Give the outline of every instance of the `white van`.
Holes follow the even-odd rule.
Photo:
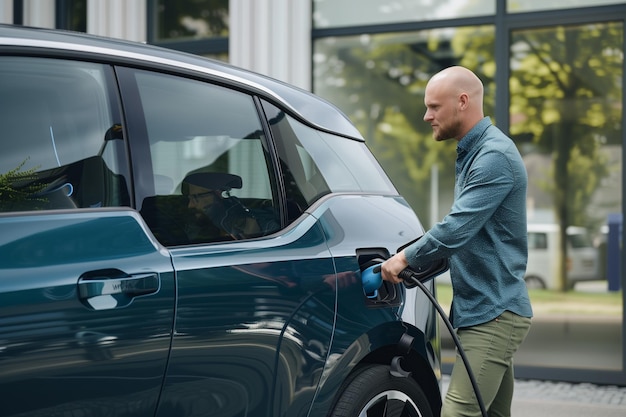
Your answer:
[[[529,288],[544,288],[553,289],[558,287],[560,248],[559,226],[555,224],[528,224],[528,262],[525,280]],[[573,288],[576,282],[597,280],[602,279],[599,272],[599,250],[594,246],[587,230],[583,227],[571,226],[567,228],[568,242],[567,277],[567,289]]]

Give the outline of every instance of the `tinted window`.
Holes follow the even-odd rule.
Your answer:
[[[176,245],[258,237],[274,232],[280,228],[278,207],[273,178],[270,174],[270,160],[260,120],[252,96],[200,81],[148,72],[134,73],[144,117],[149,144],[148,148],[154,192],[145,192],[141,212],[158,239],[165,245]]]
[[[305,125],[268,103],[263,104],[269,119],[272,133],[276,141],[284,177],[288,186],[288,198],[306,207],[322,196],[331,192],[354,192],[395,193],[395,189],[363,142],[338,136],[317,130]]]
[[[0,57],[0,116],[2,151],[0,155],[0,211],[60,209],[129,205],[126,158],[121,126],[116,109],[109,101],[108,88],[111,77],[110,68],[96,64],[36,58]]]
[[[295,130],[313,157],[319,161],[320,170],[333,192],[353,191],[379,193],[396,193],[395,189],[381,168],[367,148],[364,142],[348,139],[323,132],[313,130],[301,124],[297,124]],[[313,131],[317,135],[311,135]]]
[[[309,205],[323,195],[330,193],[330,189],[320,172],[316,162],[295,133],[293,126],[294,121],[278,108],[268,103],[264,103],[264,109],[269,122],[280,160],[281,170],[288,203],[288,220],[291,221],[298,217]]]

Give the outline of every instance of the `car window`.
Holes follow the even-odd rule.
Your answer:
[[[146,126],[154,191],[143,198],[141,213],[157,238],[165,245],[178,245],[260,237],[277,231],[280,227],[275,182],[270,170],[271,166],[267,143],[253,98],[247,94],[197,80],[146,71],[135,71],[134,76]]]
[[[539,232],[528,232],[528,249],[547,249],[547,234]]]
[[[567,236],[570,246],[575,249],[586,248],[592,248],[593,244],[592,240],[589,234],[581,232],[575,233],[568,233],[568,236]]]
[[[0,212],[117,206],[129,206],[128,173],[121,125],[117,110],[117,100],[107,93],[111,85],[112,73],[111,68],[98,64],[50,59],[0,56],[0,118],[2,149],[0,156]]]
[[[276,141],[283,175],[286,179],[288,198],[296,202],[304,209],[322,196],[332,192],[354,192],[395,193],[395,189],[363,142],[342,137],[314,129],[296,120],[271,104],[264,102],[263,106],[269,120],[272,133]]]

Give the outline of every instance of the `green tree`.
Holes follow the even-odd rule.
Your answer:
[[[516,122],[511,124],[511,133],[518,138],[529,138],[538,149],[552,156],[552,182],[548,183],[553,199],[555,215],[561,229],[561,264],[559,280],[562,289],[566,289],[567,236],[566,231],[569,225],[588,225],[594,223],[588,212],[589,204],[602,179],[608,175],[607,162],[600,150],[604,143],[620,143],[621,131],[621,93],[620,82],[622,75],[622,25],[614,23],[520,31],[512,34],[511,51],[511,118]]]

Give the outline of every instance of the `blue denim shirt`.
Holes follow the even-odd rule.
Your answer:
[[[527,174],[521,157],[513,141],[491,123],[490,118],[486,117],[479,122],[458,142],[457,149],[455,193],[454,203],[449,213],[417,241],[404,250],[410,266],[416,268],[423,266],[436,259],[449,258],[453,297],[451,319],[455,328],[467,327],[493,320],[506,310],[525,317],[532,317],[532,310],[524,278],[527,261],[527,227],[526,206]]]

